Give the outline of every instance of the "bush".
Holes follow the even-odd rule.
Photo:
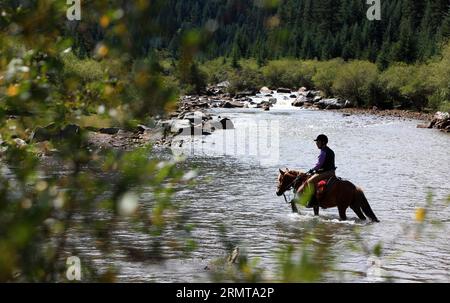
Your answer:
[[[396,105],[398,105],[404,108],[408,108],[412,106],[418,109],[422,109],[427,103],[428,96],[431,95],[434,90],[429,78],[430,68],[426,65],[409,65],[402,63],[398,63],[393,65],[383,72],[380,78],[382,85],[385,89],[387,95],[394,100],[398,100]]]
[[[229,75],[230,86],[228,90],[231,93],[235,93],[239,91],[247,90],[258,91],[264,84],[264,80],[260,70],[255,60],[241,60],[239,62],[240,68],[236,70]]]
[[[266,66],[262,68],[262,71],[266,85],[273,87],[281,87],[296,88],[304,86],[308,88],[313,88],[313,83],[312,78],[315,72],[316,61],[303,61],[288,59],[284,59],[282,60],[278,60],[270,61]]]
[[[440,57],[434,59],[429,65],[429,71],[428,78],[432,87],[435,88],[435,92],[428,97],[428,104],[432,109],[449,112],[450,108],[450,43],[449,43],[443,47],[442,54]]]
[[[373,104],[375,100],[373,100],[374,93],[377,89],[378,85],[377,83],[378,79],[378,70],[376,65],[367,61],[355,60],[343,65],[341,69],[337,72],[335,81],[334,81],[332,89],[335,94],[343,98],[349,99],[351,101],[356,102],[356,104],[360,106]]]
[[[77,77],[77,78],[87,82],[91,81],[100,80],[104,78],[104,68],[101,63],[93,59],[81,59],[76,56],[71,52],[68,53],[63,55],[62,54],[61,58],[64,65],[64,76],[69,77]]]
[[[338,70],[342,68],[344,61],[341,59],[334,59],[329,61],[317,62],[316,72],[312,78],[315,88],[320,90],[327,96],[331,96],[333,93],[333,84],[337,76]]]
[[[208,83],[213,84],[219,83],[223,81],[228,81],[230,77],[234,72],[234,70],[231,66],[229,62],[224,57],[220,57],[206,62],[201,65],[202,70],[206,73],[207,81]]]

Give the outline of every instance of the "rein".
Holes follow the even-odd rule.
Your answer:
[[[298,176],[296,177],[295,177],[293,181],[288,185],[283,193],[284,201],[285,199],[286,204],[290,204],[292,202],[288,201],[288,200],[286,196],[285,192],[291,189],[293,189],[294,186],[296,182],[296,180]]]

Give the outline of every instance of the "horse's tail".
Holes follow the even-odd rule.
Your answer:
[[[359,193],[360,201],[361,208],[364,214],[369,217],[372,221],[376,222],[380,222],[374,213],[369,204],[362,190],[358,188],[359,189],[357,189]]]

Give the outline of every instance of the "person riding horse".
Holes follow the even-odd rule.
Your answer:
[[[325,134],[321,134],[314,140],[317,146],[321,151],[318,157],[318,161],[314,168],[313,168],[307,172],[313,176],[308,178],[307,182],[306,182],[298,188],[297,193],[300,197],[301,200],[306,200],[307,202],[306,208],[311,208],[317,205],[317,201],[315,197],[315,190],[316,184],[322,180],[326,180],[332,177],[335,177],[335,155],[332,149],[327,146],[328,142],[328,138]]]

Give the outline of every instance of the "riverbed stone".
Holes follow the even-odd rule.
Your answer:
[[[196,125],[198,126],[193,126],[182,128],[179,130],[178,135],[181,136],[194,136],[207,135],[211,135],[211,132],[204,129],[201,125]]]
[[[191,124],[189,120],[184,120],[186,119],[181,120],[175,119],[177,120],[172,120],[170,123],[170,131],[173,133],[180,133],[180,131],[186,128],[190,128],[191,126]]]
[[[277,89],[277,92],[280,93],[291,93],[291,89],[287,88],[286,88],[281,87]]]
[[[437,112],[434,116],[428,127],[429,128],[434,128],[444,130],[450,130],[450,114],[447,112]]]
[[[273,92],[267,87],[265,86],[261,88],[260,91],[261,94],[270,94]]]
[[[243,108],[244,106],[244,104],[240,102],[236,101],[227,101],[221,106],[224,108]]]
[[[57,127],[56,123],[52,123],[44,127],[36,127],[30,138],[31,141],[38,142],[47,141],[53,139],[66,139],[78,135],[80,132],[80,127],[75,124],[69,124],[62,128]]]
[[[268,102],[273,105],[274,104],[278,103],[277,102],[277,99],[275,98],[269,98]]]
[[[344,107],[345,103],[346,102],[342,100],[337,98],[331,98],[327,99],[323,99],[317,102],[316,105],[317,106],[321,109],[341,109]]]
[[[99,131],[100,133],[114,135],[112,134],[117,134],[119,132],[120,128],[116,127],[110,127],[106,128],[100,128]]]
[[[207,114],[203,112],[197,111],[194,112],[186,113],[183,118],[184,119],[188,120],[193,123],[195,121],[203,121],[207,120],[211,118],[210,115]]]

